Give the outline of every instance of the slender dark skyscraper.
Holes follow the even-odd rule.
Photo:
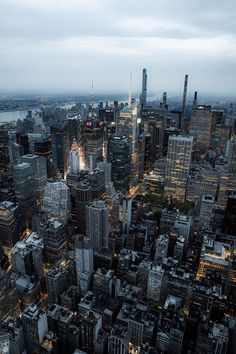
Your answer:
[[[142,77],[142,85],[141,102],[141,106],[142,108],[146,105],[147,91],[147,71],[144,67]]]
[[[182,130],[185,129],[185,110],[186,104],[187,90],[188,80],[188,76],[187,74],[185,75],[184,86],[183,96],[182,105],[182,111],[181,128]]]

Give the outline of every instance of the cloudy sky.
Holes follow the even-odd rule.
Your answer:
[[[129,73],[132,72],[134,92],[140,92],[142,67],[146,67],[148,71],[148,89],[156,95],[160,95],[164,90],[172,94],[182,92],[184,74],[189,73],[189,92],[196,90],[200,93],[227,94],[235,95],[236,89],[236,0],[84,0],[0,0],[0,92],[18,92],[22,91],[37,92],[85,93],[91,90],[91,81],[94,80],[95,92],[102,93],[127,92],[129,84]]]

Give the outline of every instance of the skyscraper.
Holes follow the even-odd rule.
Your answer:
[[[108,221],[109,223],[108,209],[104,202],[100,200],[95,200],[86,206],[86,236],[89,237],[91,244],[93,250],[97,250],[99,251],[103,248],[108,248],[108,241],[109,243],[108,234]]]
[[[76,197],[76,205],[77,225],[79,233],[84,234],[85,232],[85,213],[86,205],[92,200],[91,197],[91,188],[88,182],[86,181],[82,181],[77,184],[75,189]]]
[[[191,159],[193,137],[177,136],[170,136],[169,139],[167,157],[166,171],[164,193],[167,196],[171,196],[176,199],[184,201],[186,192],[187,180],[189,172]]]
[[[193,136],[193,143],[197,148],[204,149],[204,150],[208,149],[210,144],[211,130],[212,121],[211,106],[201,105],[197,105],[199,106],[194,107],[192,111],[192,115],[190,125],[190,135]]]
[[[0,238],[4,246],[10,249],[14,246],[15,243],[19,240],[23,227],[19,213],[19,208],[18,206],[13,204],[12,202],[5,201],[1,203],[0,204]]]
[[[9,137],[8,132],[2,129],[0,131],[0,183],[6,184],[7,168],[8,164],[10,160],[9,161],[8,149]]]
[[[68,220],[70,213],[70,209],[71,205],[70,200],[70,190],[66,183],[62,181],[57,182],[47,182],[43,199],[42,207],[42,211],[46,213],[49,218],[58,218],[61,223],[66,224]]]
[[[30,353],[35,354],[39,354],[40,352],[40,348],[39,346],[42,341],[44,336],[47,334],[48,330],[48,323],[46,314],[43,310],[39,309],[38,308],[35,304],[31,304],[26,308],[22,314],[22,322],[25,335],[26,345],[27,351]]]
[[[13,178],[15,190],[16,199],[19,204],[19,209],[24,212],[26,222],[30,222],[34,208],[36,207],[36,187],[33,172],[31,167],[29,163],[24,162],[14,166],[13,171]]]
[[[96,163],[102,161],[103,159],[103,150],[104,128],[104,122],[98,120],[94,118],[93,120],[89,120],[89,118],[84,124],[84,133],[85,155],[85,167],[91,171],[96,167]]]
[[[78,174],[80,170],[80,161],[79,152],[79,148],[77,144],[76,140],[74,137],[70,152],[70,170],[72,174]]]
[[[40,203],[43,197],[44,191],[47,181],[47,169],[46,160],[44,156],[34,155],[29,154],[27,155],[22,156],[22,162],[29,163],[31,167],[33,174],[33,178],[35,183],[36,193],[37,198]]]
[[[140,97],[141,109],[146,105],[147,91],[147,69],[144,68],[142,74],[142,92]]]
[[[126,135],[115,134],[110,138],[108,146],[108,159],[112,166],[112,170],[111,175],[112,180],[116,189],[122,191],[127,191],[129,190],[131,174],[131,167],[130,165],[131,161],[130,146],[128,138]]]
[[[93,251],[91,247],[91,242],[89,238],[82,235],[77,235],[75,238],[75,254],[76,268],[77,284],[80,288],[82,296],[83,295],[85,295],[90,288],[91,284],[92,277],[93,271]]]

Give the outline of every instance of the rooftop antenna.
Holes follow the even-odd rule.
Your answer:
[[[129,89],[128,104],[131,105],[131,95],[132,81],[132,72],[130,72],[130,78]]]

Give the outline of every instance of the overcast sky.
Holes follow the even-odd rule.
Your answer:
[[[91,81],[94,81],[95,93],[127,93],[129,85],[129,73],[132,72],[134,93],[141,90],[141,70],[146,66],[148,73],[148,90],[158,95],[165,91],[175,93],[182,92],[185,72],[189,74],[189,92],[196,90],[200,93],[225,94],[235,95],[236,89],[236,0],[86,0],[0,0],[0,92],[21,91],[75,93],[91,92]]]

